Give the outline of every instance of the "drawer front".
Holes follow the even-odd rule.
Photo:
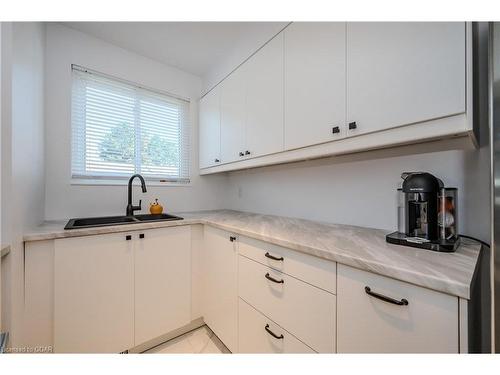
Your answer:
[[[270,268],[243,256],[239,256],[239,296],[244,300],[316,351],[324,353],[331,353],[335,351],[336,296],[283,273]],[[278,283],[265,277],[267,276],[277,281],[283,281]]]
[[[314,353],[314,351],[288,332],[241,299],[239,299],[239,353]]]
[[[336,263],[288,249],[272,244],[241,236],[239,240],[239,253],[251,259],[311,284],[335,294],[336,292]]]
[[[423,288],[339,264],[338,269],[338,321],[337,344],[339,353],[381,353],[385,352],[394,353],[402,352],[407,353],[457,353],[459,340],[458,329],[458,298]],[[405,300],[409,303],[400,305],[382,300],[383,296],[391,298],[393,302]],[[380,294],[375,296],[367,293],[366,287],[370,288],[368,292]]]

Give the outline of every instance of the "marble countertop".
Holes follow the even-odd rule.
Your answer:
[[[345,225],[333,224],[300,219],[227,210],[175,213],[185,219],[178,221],[132,224],[71,230],[63,230],[65,222],[47,222],[24,236],[24,241],[32,241],[149,229],[183,225],[206,224],[238,234],[258,239],[315,256],[386,276],[403,281],[463,298],[470,299],[470,287],[480,252],[481,246],[478,242],[462,239],[462,243],[455,253],[441,253],[420,249],[389,244],[384,240],[388,231]]]

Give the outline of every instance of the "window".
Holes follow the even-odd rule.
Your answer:
[[[72,70],[73,77],[72,98],[72,179],[123,179],[140,172],[146,179],[168,182],[189,183],[189,124],[188,120],[189,102],[151,90],[73,65]]]

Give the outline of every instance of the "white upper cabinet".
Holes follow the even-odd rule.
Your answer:
[[[471,112],[467,112],[472,95],[471,73],[472,50],[470,25],[464,22],[354,23],[299,23],[291,24],[266,44],[217,86],[220,96],[220,158],[215,157],[218,144],[215,124],[212,131],[205,123],[206,119],[218,117],[203,114],[212,99],[206,98],[207,103],[200,104],[200,158],[201,174],[206,174],[343,154],[443,138],[447,136],[461,136],[465,147],[474,143],[474,138]]]
[[[330,141],[341,138],[345,135],[345,93],[346,79],[345,75],[346,59],[345,53],[346,23],[294,23],[284,30],[285,88],[285,149],[292,149]]]
[[[202,98],[199,103],[199,148],[200,152],[199,157],[200,168],[204,168],[216,165],[220,163],[221,156],[220,155],[220,99],[219,88],[216,87]]]
[[[221,101],[221,130],[220,139],[221,159],[222,163],[226,163],[239,160],[243,157],[245,150],[245,121],[246,99],[246,74],[244,67],[240,67],[221,83],[220,89]]]
[[[465,41],[465,23],[448,22],[444,23],[347,23],[347,123],[356,122],[356,129],[347,130],[348,135],[367,133],[448,116],[465,112],[465,58],[466,54]]]
[[[246,64],[247,82],[246,121],[246,157],[259,156],[283,150],[283,34],[279,34],[254,55]]]

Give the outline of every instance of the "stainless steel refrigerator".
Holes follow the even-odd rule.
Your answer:
[[[489,114],[492,157],[491,179],[492,183],[492,242],[491,253],[492,257],[491,262],[492,300],[492,324],[493,348],[496,353],[500,353],[500,23],[497,22],[489,24]]]

